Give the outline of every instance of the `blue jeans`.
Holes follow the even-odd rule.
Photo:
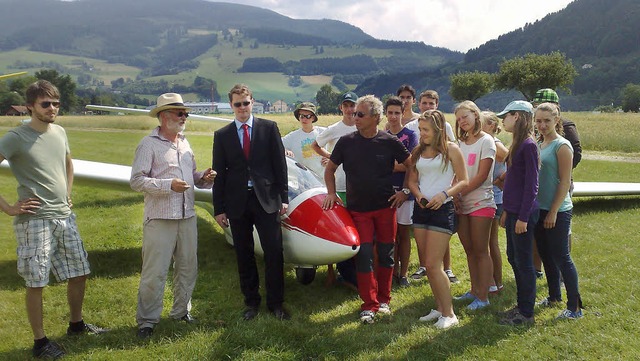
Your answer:
[[[534,229],[538,220],[539,211],[535,210],[530,216],[527,225],[527,232],[520,234],[515,234],[515,226],[519,215],[506,212],[506,220],[505,224],[507,240],[507,258],[513,270],[517,289],[517,304],[521,314],[527,317],[533,317],[536,295],[536,275],[533,260]]]
[[[570,255],[569,250],[568,239],[572,215],[572,210],[557,213],[557,217],[555,227],[550,229],[545,229],[543,225],[544,220],[549,212],[541,209],[539,221],[535,228],[535,236],[539,254],[544,266],[545,273],[549,289],[549,298],[553,301],[561,301],[560,273],[564,281],[567,294],[567,310],[576,311],[583,306],[582,304],[579,292],[577,271]]]

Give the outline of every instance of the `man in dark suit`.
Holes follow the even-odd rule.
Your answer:
[[[230,104],[234,111],[235,121],[215,132],[213,148],[213,168],[218,174],[214,184],[213,199],[215,220],[223,229],[230,226],[237,258],[240,283],[246,307],[243,316],[245,320],[251,320],[257,315],[261,299],[259,292],[259,277],[254,252],[253,226],[257,231],[264,254],[267,308],[280,320],[289,319],[289,315],[283,307],[284,295],[283,248],[280,216],[286,214],[288,202],[287,169],[284,150],[279,130],[275,122],[252,116],[253,97],[250,89],[245,84],[237,84],[229,92]]]

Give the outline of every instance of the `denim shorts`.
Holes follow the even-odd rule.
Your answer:
[[[450,235],[454,233],[455,227],[454,222],[455,214],[453,202],[448,202],[442,205],[438,210],[434,210],[420,207],[416,201],[414,206],[413,219],[413,228],[421,228],[448,234]]]

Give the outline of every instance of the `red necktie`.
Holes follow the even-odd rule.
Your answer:
[[[250,138],[248,128],[249,128],[247,124],[243,124],[242,126],[243,130],[243,151],[246,159],[249,159],[250,149]]]

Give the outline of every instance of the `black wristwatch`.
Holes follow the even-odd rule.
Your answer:
[[[403,188],[402,191],[405,195],[409,195],[410,193],[410,189],[408,188]]]

